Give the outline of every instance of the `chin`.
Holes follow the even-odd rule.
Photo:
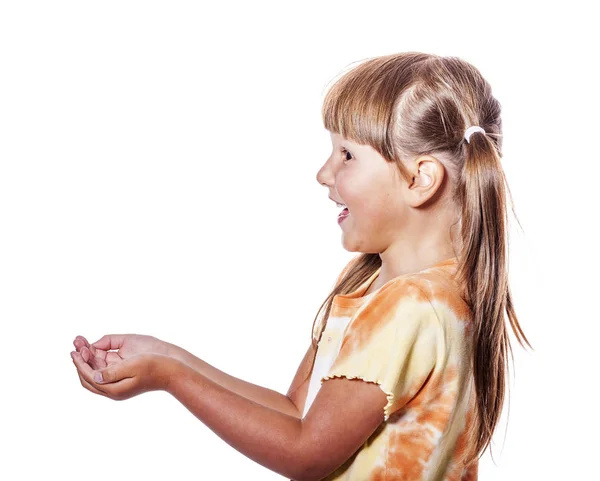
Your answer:
[[[365,253],[360,243],[358,245],[349,241],[346,235],[342,235],[342,245],[345,250],[349,252],[352,252]]]

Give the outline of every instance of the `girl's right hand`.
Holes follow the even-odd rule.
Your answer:
[[[106,335],[90,345],[84,336],[77,336],[73,343],[76,349],[81,355],[85,362],[89,364],[94,370],[102,369],[114,363],[119,362],[140,353],[153,353],[166,355],[170,355],[170,344],[152,336],[133,334],[113,334]]]

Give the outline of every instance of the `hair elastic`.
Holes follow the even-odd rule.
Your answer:
[[[465,132],[464,137],[468,143],[471,135],[476,132],[481,132],[484,134],[486,133],[484,129],[479,126],[470,126]]]

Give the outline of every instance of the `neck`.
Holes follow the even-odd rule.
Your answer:
[[[382,262],[378,283],[384,283],[391,279],[399,276],[418,272],[453,257],[458,256],[460,247],[456,242],[459,238],[460,224],[451,225],[449,222],[447,228],[441,229],[422,229],[412,235],[405,235],[398,238],[384,251],[379,254]]]

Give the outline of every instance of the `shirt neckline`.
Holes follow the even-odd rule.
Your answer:
[[[360,305],[389,284],[400,278],[408,277],[431,269],[450,266],[456,264],[458,260],[456,256],[453,256],[417,272],[404,274],[391,279],[374,291],[364,296],[364,294],[370,286],[380,274],[381,266],[377,268],[377,270],[357,288],[353,291],[349,293],[335,295],[332,302],[337,305],[343,307]]]

